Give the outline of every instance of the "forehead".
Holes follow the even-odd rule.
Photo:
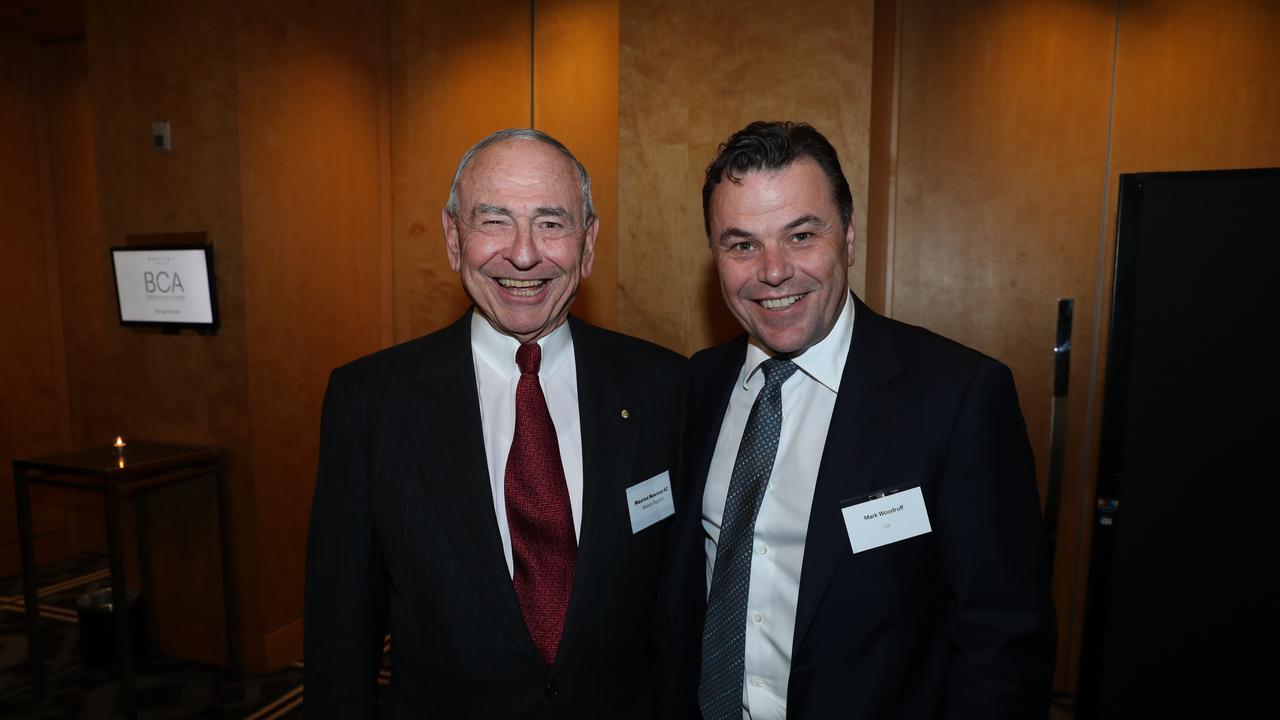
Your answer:
[[[807,213],[831,222],[838,219],[839,211],[831,192],[829,183],[821,167],[810,158],[802,158],[781,169],[753,171],[741,177],[739,184],[725,178],[714,189],[709,206],[712,227],[755,221],[763,223],[773,220],[785,223]]]
[[[475,156],[464,172],[459,189],[466,206],[483,203],[507,207],[518,206],[524,203],[535,203],[542,206],[558,206],[570,209],[581,202],[581,186],[572,162],[556,149],[536,140],[514,138],[486,148]]]

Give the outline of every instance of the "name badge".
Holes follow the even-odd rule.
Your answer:
[[[853,553],[861,552],[931,532],[931,528],[920,487],[916,486],[905,490],[889,491],[885,494],[878,493],[871,499],[851,504],[841,508]]]
[[[632,486],[626,490],[628,508],[633,535],[654,524],[674,514],[675,510],[670,476],[667,470],[658,475]]]

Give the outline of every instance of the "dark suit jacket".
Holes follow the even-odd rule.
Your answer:
[[[927,331],[878,316],[854,297],[856,312],[853,337],[821,461],[805,544],[787,700],[790,718],[1029,718],[1047,716],[1055,638],[1032,457],[1010,372],[1002,364]],[[745,337],[696,354],[691,361],[691,432],[688,440],[689,498],[681,509],[664,621],[671,638],[672,663],[666,702],[673,716],[694,717],[706,583],[700,506],[707,474],[732,387],[745,359]],[[853,555],[841,513],[842,501],[881,489],[920,485],[933,532]]]
[[[651,717],[658,700],[653,625],[658,580],[671,519],[632,535],[624,489],[676,467],[688,361],[671,351],[570,319],[576,359],[584,472],[582,516],[574,585],[556,662],[550,670],[542,665],[525,625],[506,566],[492,500],[471,349],[469,314],[441,331],[357,360],[332,372],[324,403],[319,468],[308,537],[305,615],[305,693],[307,717],[359,718],[373,716],[384,633],[390,633],[391,675],[382,713],[391,718],[453,717],[506,718]]]

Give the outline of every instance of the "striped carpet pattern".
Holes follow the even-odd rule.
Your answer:
[[[119,684],[109,671],[82,667],[76,600],[84,593],[110,586],[110,574],[105,556],[83,555],[40,569],[37,581],[46,654],[46,699],[36,703],[31,695],[28,671],[23,592],[20,577],[0,578],[0,718],[103,720],[118,717]],[[233,679],[224,669],[162,656],[152,656],[137,660],[137,705],[140,718],[150,720],[188,718],[243,718],[249,720],[273,720],[303,717],[304,687],[301,661],[266,676],[247,673]],[[391,676],[387,658],[378,683],[384,687]]]

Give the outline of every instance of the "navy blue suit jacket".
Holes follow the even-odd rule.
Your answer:
[[[878,316],[851,294],[856,310],[853,337],[820,465],[804,550],[787,701],[790,718],[1046,718],[1055,645],[1055,620],[1050,599],[1033,460],[1010,371],[1000,363],[928,331]],[[670,665],[665,704],[672,717],[694,717],[706,588],[701,498],[731,389],[745,359],[745,336],[692,357],[687,468],[690,495],[680,515],[663,616]],[[920,486],[933,532],[856,554],[852,553],[841,512],[843,501],[883,489]]]
[[[671,519],[632,533],[625,489],[677,465],[688,361],[674,352],[570,319],[576,362],[584,472],[581,525],[574,583],[558,653],[552,668],[543,665],[527,630],[506,564],[493,505],[470,342],[470,313],[445,329],[358,360],[334,371],[325,396],[320,461],[309,529],[305,609],[305,699],[308,718],[373,718],[385,633],[390,633],[391,674],[381,713],[388,718],[651,718],[657,710],[659,684],[653,630],[658,585]]]

